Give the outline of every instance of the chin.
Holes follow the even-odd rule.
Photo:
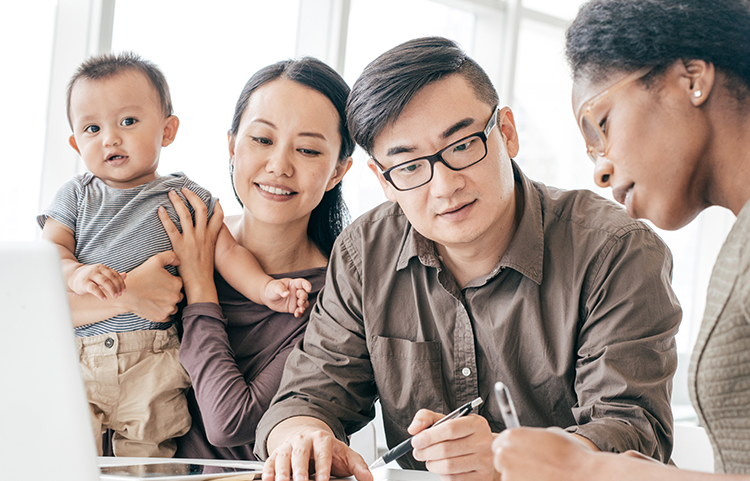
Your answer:
[[[696,209],[689,211],[683,210],[662,212],[661,215],[645,217],[648,219],[656,226],[661,229],[671,231],[679,230],[687,225],[695,219],[702,209]]]

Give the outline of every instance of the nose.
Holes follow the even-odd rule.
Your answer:
[[[610,186],[610,178],[612,174],[614,169],[612,164],[607,158],[602,156],[598,156],[596,161],[594,175],[594,180],[596,184],[600,187],[605,188]]]
[[[454,171],[450,169],[441,162],[437,162],[434,164],[433,177],[429,184],[431,193],[436,197],[449,197],[464,186],[465,182],[461,171]]]
[[[286,148],[282,148],[282,146],[278,146],[278,147],[269,152],[266,164],[266,171],[274,174],[278,176],[283,176],[290,177],[294,171],[292,163],[290,160],[291,155]]]
[[[122,141],[121,137],[116,129],[106,129],[103,136],[102,135],[104,146],[107,147],[115,147],[121,145]]]

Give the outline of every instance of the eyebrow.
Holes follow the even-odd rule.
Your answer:
[[[297,136],[307,137],[318,138],[327,142],[327,138],[323,134],[316,132],[300,132]],[[254,119],[252,122],[262,123],[271,127],[274,129],[279,129],[273,122],[260,118],[258,119]]]
[[[457,132],[471,125],[476,121],[472,118],[466,118],[457,122],[444,131],[440,135],[440,139],[447,139]],[[393,156],[402,153],[408,153],[416,150],[416,146],[395,146],[387,150],[387,156]]]

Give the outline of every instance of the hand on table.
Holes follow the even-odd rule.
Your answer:
[[[491,445],[494,437],[485,418],[475,415],[470,415],[445,422],[438,426],[430,427],[444,415],[423,409],[418,411],[408,429],[409,434],[416,435],[412,441],[413,456],[416,460],[425,462],[428,470],[445,478],[453,480],[470,480],[485,481],[499,478],[493,468],[493,464]]]
[[[314,424],[323,422],[315,420],[310,424],[296,424],[296,418],[291,418],[277,425],[274,431],[280,430],[276,438],[287,438],[271,452],[265,463],[262,477],[262,481],[306,481],[310,479],[317,481],[327,481],[332,476],[340,477],[353,476],[359,481],[372,481],[372,476],[363,458],[344,443],[336,439],[330,431]],[[314,477],[308,474],[314,472]],[[269,439],[274,435],[273,430]]]

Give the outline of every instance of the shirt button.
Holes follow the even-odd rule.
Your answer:
[[[107,348],[111,348],[114,344],[114,340],[111,338],[107,338],[104,343]]]
[[[461,371],[464,376],[467,377],[471,374],[471,370],[468,368],[466,367],[461,370],[463,371]]]

